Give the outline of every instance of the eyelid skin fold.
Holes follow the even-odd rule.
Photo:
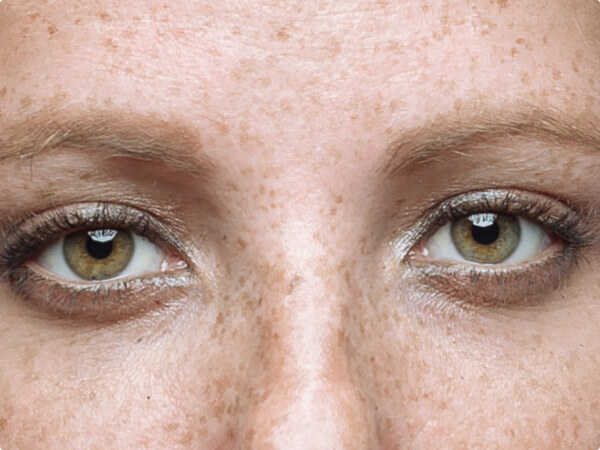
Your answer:
[[[1,234],[5,237],[0,245],[0,267],[2,278],[8,280],[18,297],[34,305],[38,309],[57,316],[94,318],[95,321],[112,321],[135,316],[149,310],[159,308],[171,303],[173,299],[183,295],[183,289],[195,280],[188,251],[171,230],[150,214],[130,206],[106,203],[84,203],[55,208],[4,225]],[[143,275],[138,277],[122,278],[94,282],[63,280],[30,261],[50,244],[66,234],[87,229],[117,228],[126,229],[162,246],[167,258],[173,262],[165,272]]]
[[[582,214],[571,207],[560,201],[542,194],[511,189],[488,189],[490,190],[475,191],[457,195],[446,200],[426,212],[416,227],[401,235],[394,242],[395,254],[404,261],[413,255],[413,251],[416,245],[424,239],[432,235],[438,228],[452,220],[478,213],[489,212],[517,216],[521,216],[549,229],[565,241],[577,246],[585,246],[591,244],[594,239],[593,232],[582,219]]]
[[[595,242],[594,231],[583,215],[563,202],[542,194],[512,189],[495,189],[461,194],[446,200],[428,212],[416,227],[398,238],[394,243],[395,253],[405,267],[402,278],[426,295],[436,297],[440,295],[458,305],[493,307],[530,305],[544,300],[548,294],[560,288],[568,278],[570,271],[577,262],[582,250]],[[429,260],[420,256],[419,247],[442,226],[449,222],[473,214],[487,212],[523,217],[548,230],[555,236],[557,241],[535,258],[531,260],[513,264],[471,264],[467,262]]]

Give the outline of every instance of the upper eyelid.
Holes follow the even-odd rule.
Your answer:
[[[394,241],[394,249],[399,258],[403,260],[409,256],[414,246],[432,234],[440,227],[453,219],[479,212],[502,212],[513,215],[520,215],[544,226],[549,227],[562,238],[577,246],[585,246],[592,242],[593,238],[592,232],[576,209],[556,199],[543,194],[513,189],[490,189],[470,192],[457,195],[445,200],[426,211],[417,226],[402,235]]]
[[[200,255],[192,253],[194,247],[186,245],[178,233],[148,212],[132,206],[114,203],[93,202],[68,205],[54,208],[0,225],[0,232],[8,238],[0,242],[0,280],[8,280],[17,295],[38,309],[60,318],[93,319],[93,323],[118,321],[122,319],[138,317],[146,312],[157,308],[174,307],[179,304],[175,299],[180,298],[189,286],[204,279],[192,262]],[[165,272],[134,275],[128,277],[103,280],[96,282],[75,281],[61,278],[37,269],[32,258],[46,248],[54,240],[71,232],[87,228],[129,228],[132,232],[148,237],[157,245],[162,246],[168,258],[172,255],[185,264],[175,265]]]
[[[109,226],[128,228],[137,233],[143,235],[153,242],[160,240],[177,251],[191,268],[188,252],[182,242],[173,231],[152,215],[135,207],[113,203],[91,202],[57,207],[5,225],[1,232],[4,238],[0,248],[0,267],[4,273],[20,264],[34,252],[33,248],[41,245],[64,234],[82,229],[94,227]]]

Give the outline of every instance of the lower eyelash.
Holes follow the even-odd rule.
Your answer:
[[[131,279],[122,279],[101,283],[73,284],[58,282],[48,278],[25,266],[21,266],[12,271],[8,278],[18,297],[27,303],[33,304],[39,310],[50,313],[55,317],[82,318],[92,319],[96,322],[111,322],[125,318],[130,319],[151,310],[162,309],[174,303],[174,299],[183,296],[186,288],[194,281],[193,275],[185,269],[168,275],[153,276]],[[168,302],[161,293],[164,287],[169,287]]]
[[[582,249],[595,243],[597,236],[578,212],[566,205],[543,195],[511,190],[490,190],[461,195],[447,200],[426,216],[419,227],[399,239],[395,245],[396,253],[407,269],[403,278],[409,280],[411,285],[417,286],[418,291],[430,295],[442,294],[446,298],[450,298],[454,304],[464,307],[476,307],[529,306],[545,300],[548,295],[564,286],[573,267],[582,259]],[[564,241],[560,250],[554,245],[543,252],[537,260],[516,264],[481,265],[458,262],[423,260],[415,257],[414,248],[433,234],[443,224],[469,215],[484,212],[491,212],[524,217],[551,231]]]
[[[134,317],[149,310],[163,308],[182,295],[185,288],[196,280],[187,252],[166,226],[150,215],[132,207],[117,204],[87,203],[58,208],[28,217],[16,222],[0,227],[0,233],[4,238],[0,243],[0,280],[8,281],[19,298],[40,310],[48,312],[57,317],[91,318],[95,321],[111,321]],[[46,274],[44,270],[35,270],[35,263],[28,261],[49,244],[66,234],[88,228],[124,228],[143,236],[151,242],[160,241],[167,244],[165,253],[169,259],[172,255],[178,261],[169,271],[135,278],[124,278],[94,282],[72,282],[55,278]]]
[[[541,260],[519,265],[496,268],[475,265],[434,263],[421,261],[407,262],[409,272],[408,276],[420,290],[432,293],[440,293],[463,306],[478,307],[531,306],[546,300],[548,295],[564,286],[570,272],[579,261],[580,249],[571,245]]]

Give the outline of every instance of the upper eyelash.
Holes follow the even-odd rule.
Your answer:
[[[473,214],[485,212],[491,212],[524,217],[538,224],[548,227],[559,237],[574,247],[583,247],[592,243],[595,238],[592,231],[587,226],[580,213],[573,208],[558,200],[536,193],[521,193],[515,190],[505,189],[492,189],[465,193],[446,200],[428,211],[417,227],[399,238],[394,245],[397,253],[401,259],[405,259],[411,252],[414,246],[431,235],[440,227],[449,222]]]
[[[87,203],[57,208],[37,214],[21,220],[6,224],[0,228],[0,233],[3,239],[0,245],[0,277],[5,278],[10,276],[11,272],[47,244],[65,234],[88,228],[126,228],[143,236],[151,242],[161,239],[184,255],[183,246],[162,223],[149,214],[133,207],[116,204],[100,203]]]

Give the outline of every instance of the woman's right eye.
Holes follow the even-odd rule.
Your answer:
[[[68,281],[100,281],[131,277],[138,277],[163,271],[166,266],[165,254],[158,246],[139,235],[123,229],[97,229],[78,231],[64,236],[41,252],[35,261],[44,269],[53,275]]]

